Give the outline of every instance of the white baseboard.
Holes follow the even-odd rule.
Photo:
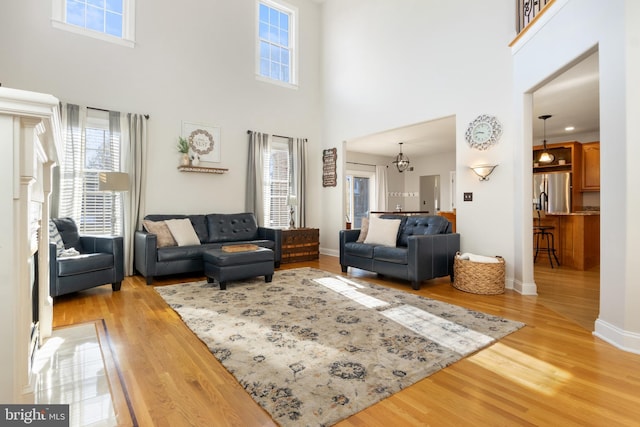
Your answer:
[[[514,281],[513,277],[507,277],[505,280],[505,289],[509,289],[513,290],[514,288]]]
[[[524,283],[520,281],[516,280],[515,280],[513,285],[513,289],[522,295],[530,296],[534,296],[537,295],[537,286],[534,282],[528,283]]]
[[[339,250],[323,248],[320,248],[319,251],[321,254],[330,256],[339,257]]]
[[[640,354],[640,333],[632,332],[621,329],[614,325],[598,318],[595,323],[595,330],[592,334],[595,336],[624,351],[631,352],[631,353]]]

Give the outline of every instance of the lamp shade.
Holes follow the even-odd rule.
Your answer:
[[[544,163],[548,163],[553,161],[554,159],[554,158],[553,154],[552,154],[547,151],[543,151],[543,152],[540,156],[540,157],[538,161]]]
[[[99,191],[129,191],[129,177],[127,173],[119,172],[101,172],[98,174],[99,182]]]
[[[475,174],[480,178],[480,181],[488,181],[489,179],[488,177],[493,171],[497,166],[498,165],[491,165],[487,164],[485,165],[481,165],[471,166],[470,169],[472,169]]]
[[[297,203],[297,196],[295,195],[289,195],[288,200],[288,205],[291,206],[295,206]]]

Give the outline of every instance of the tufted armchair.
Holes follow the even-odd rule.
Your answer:
[[[57,218],[52,220],[61,238],[64,248],[60,249],[60,242],[52,241],[49,246],[50,260],[50,293],[52,297],[58,296],[111,283],[113,291],[119,291],[124,277],[124,263],[123,238],[119,236],[80,236],[75,222],[70,218]],[[51,234],[55,234],[56,230],[54,228]]]

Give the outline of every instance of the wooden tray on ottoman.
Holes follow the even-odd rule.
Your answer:
[[[259,246],[252,244],[239,244],[237,245],[230,245],[222,246],[221,250],[224,252],[231,253],[240,252],[253,251],[258,250]]]

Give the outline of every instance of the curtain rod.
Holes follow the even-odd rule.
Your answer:
[[[345,163],[350,164],[358,165],[369,166],[374,166],[374,167],[378,165],[372,164],[370,164],[355,162],[348,161]]]
[[[291,137],[279,135],[270,135],[272,136],[281,138],[285,138],[287,139],[291,138]],[[247,130],[247,134],[250,134],[255,131],[249,130]],[[304,141],[306,142],[309,140],[306,138],[304,138]]]
[[[87,107],[87,108],[99,111],[108,112],[110,112],[111,111],[106,109],[95,107]],[[148,114],[144,114],[145,119],[150,119],[150,115]]]

